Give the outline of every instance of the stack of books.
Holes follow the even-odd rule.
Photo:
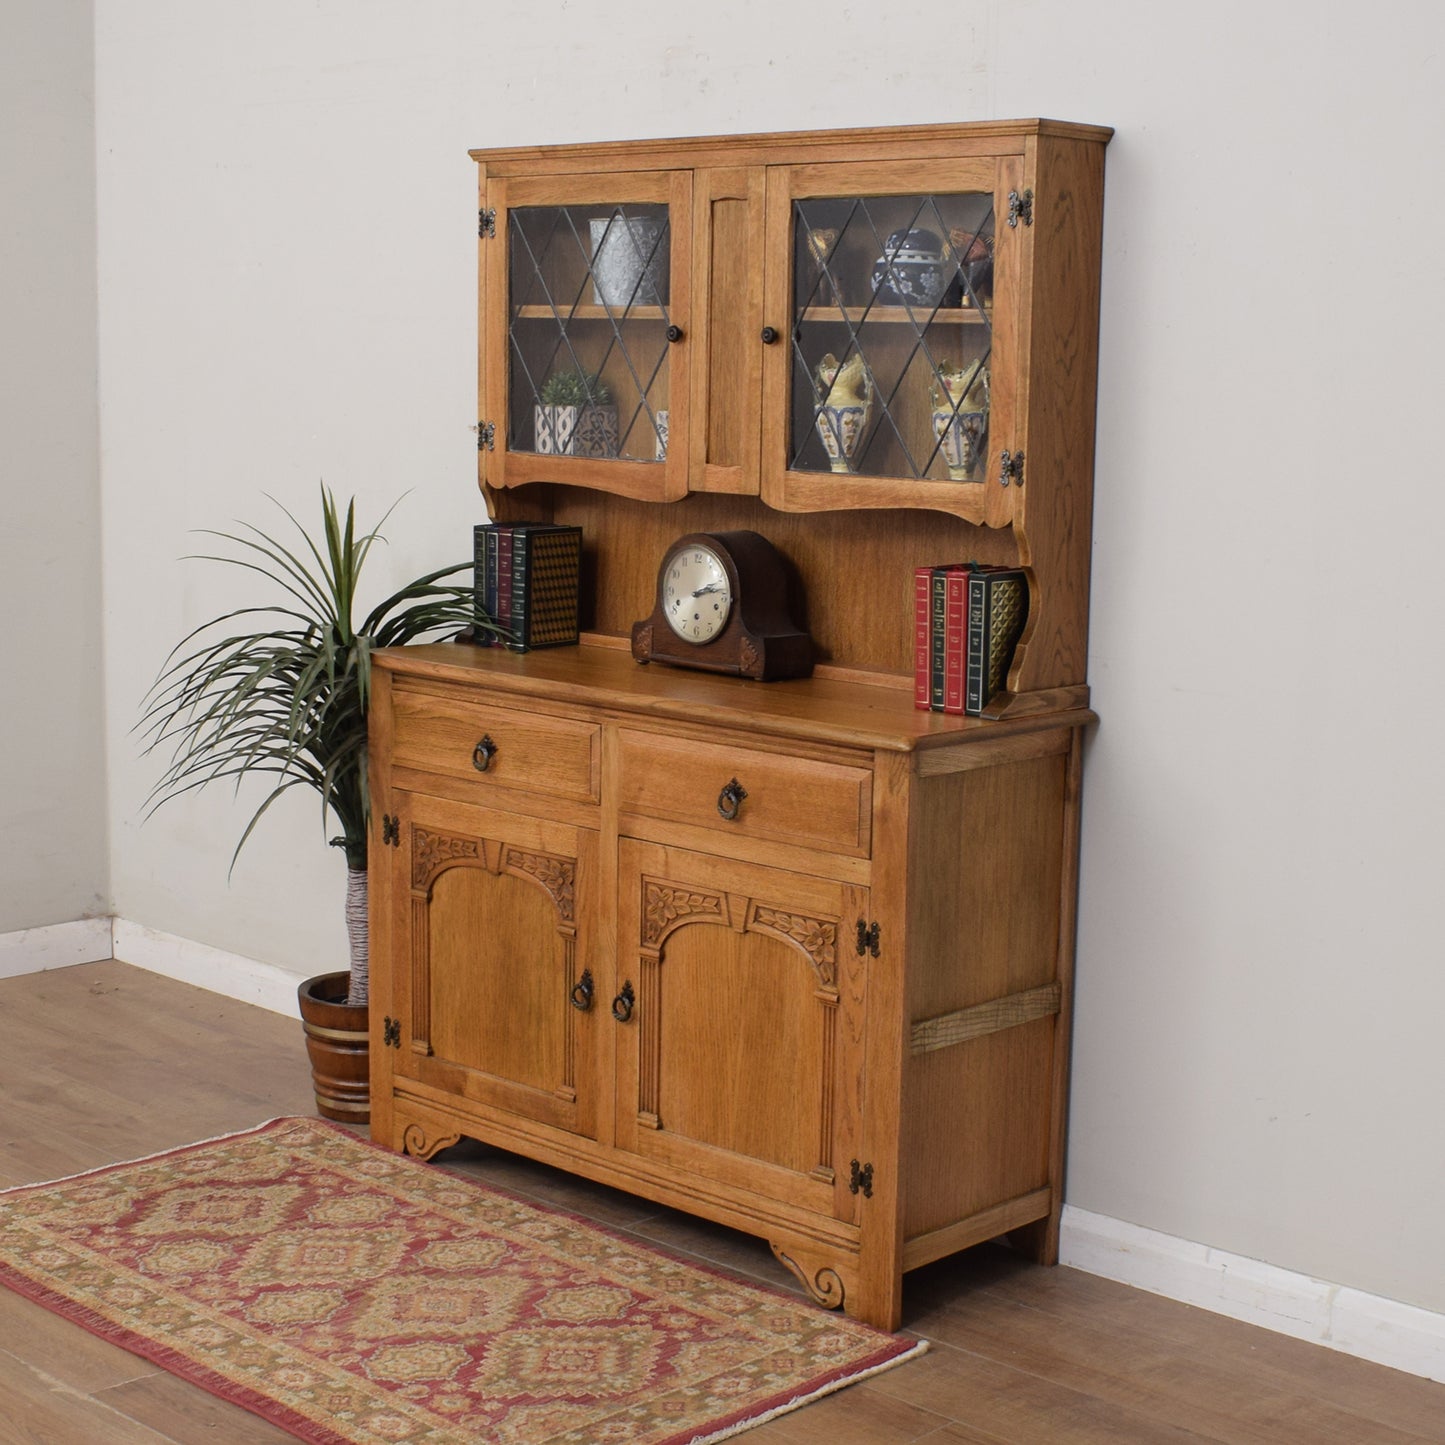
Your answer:
[[[915,705],[920,709],[972,715],[980,715],[992,697],[1003,688],[1013,652],[1026,620],[1028,599],[1027,577],[1021,568],[968,562],[918,567],[914,579]]]
[[[478,525],[474,530],[476,640],[483,645],[504,646],[515,651],[577,643],[579,634],[578,601],[581,549],[581,527],[557,524]]]

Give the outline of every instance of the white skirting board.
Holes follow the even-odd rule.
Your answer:
[[[0,935],[0,979],[69,966],[117,958],[134,966],[299,1019],[297,990],[304,977],[264,961],[248,958],[115,918],[86,919]]]
[[[1061,1219],[1060,1262],[1071,1267],[1432,1380],[1445,1381],[1445,1315],[1339,1285],[1066,1205]]]
[[[305,977],[268,963],[200,944],[117,918],[113,922],[113,957],[131,965],[299,1019],[297,990]]]
[[[1061,1264],[1429,1379],[1445,1381],[1445,1315],[1328,1282],[1066,1205],[1061,1222]],[[0,978],[111,958],[297,1018],[296,990],[303,977],[267,963],[202,945],[116,918],[85,920],[0,935]]]
[[[0,934],[0,978],[7,978],[79,964],[101,961],[112,957],[112,920],[108,918],[93,918]]]

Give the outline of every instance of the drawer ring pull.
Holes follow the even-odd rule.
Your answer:
[[[722,788],[717,801],[717,811],[722,818],[729,821],[735,820],[738,816],[741,803],[748,795],[739,783],[738,778],[734,778]]]
[[[498,746],[489,735],[484,735],[473,751],[472,759],[473,765],[479,772],[487,772],[493,759],[498,751]]]
[[[589,1012],[593,1003],[594,983],[590,968],[586,968],[583,972],[579,980],[570,991],[570,1001],[573,1007],[582,1012]]]
[[[631,1017],[635,1003],[635,996],[632,983],[629,979],[624,984],[622,990],[613,1000],[611,1010],[614,1019],[620,1023],[626,1023]]]

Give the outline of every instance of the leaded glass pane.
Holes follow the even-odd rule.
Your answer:
[[[508,449],[515,451],[652,461],[666,458],[667,418],[670,226],[666,205],[517,207],[508,212],[510,272]]]
[[[803,199],[794,205],[794,309],[789,467],[795,470],[953,482],[981,480],[987,444],[994,231],[992,196],[979,193]]]

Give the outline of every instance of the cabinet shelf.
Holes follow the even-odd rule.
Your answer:
[[[552,321],[565,323],[572,320],[598,320],[624,322],[637,321],[663,322],[669,318],[662,306],[650,305],[632,306],[623,311],[607,308],[601,304],[576,304],[566,311],[546,305],[530,304],[517,307],[514,314],[519,319]]]
[[[992,310],[987,308],[981,312],[973,308],[940,308],[930,314],[900,306],[847,307],[827,306],[808,306],[801,314],[801,320],[809,323],[858,325],[864,322],[895,325],[945,325],[968,326],[992,325]]]
[[[992,325],[992,308],[941,308],[931,314],[901,306],[836,306],[816,305],[807,307],[801,314],[800,320],[810,323],[859,325],[864,322],[895,325],[937,324],[967,326]],[[556,309],[544,304],[528,304],[515,307],[515,319],[560,322],[575,320],[665,321],[669,318],[663,307],[650,305],[632,306],[624,312],[589,303]]]

